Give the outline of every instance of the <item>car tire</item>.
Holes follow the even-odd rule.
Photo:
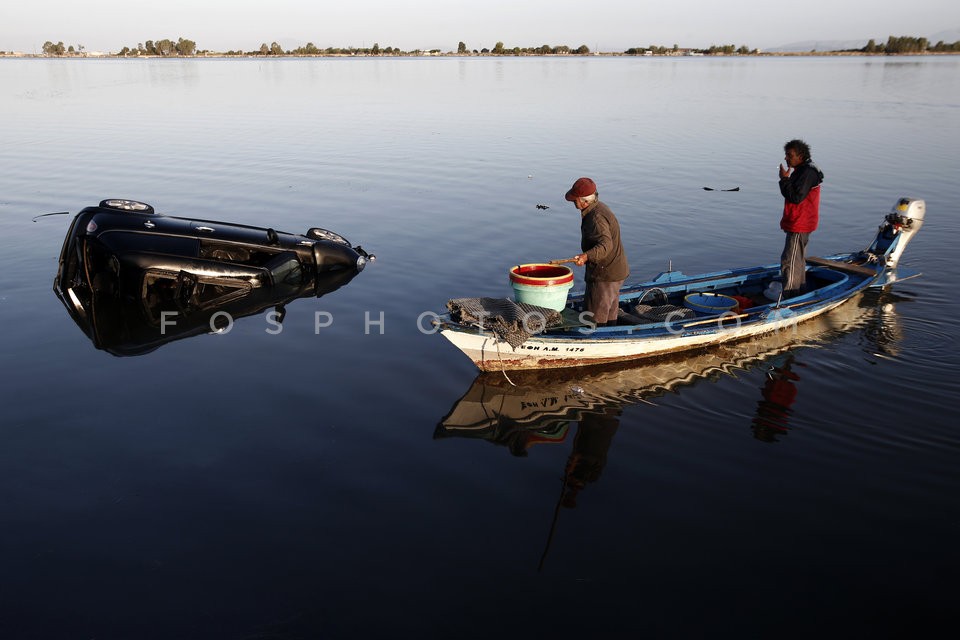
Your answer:
[[[137,213],[151,215],[156,213],[151,205],[139,201],[124,199],[105,199],[99,203],[100,208],[124,212]]]
[[[351,247],[350,242],[345,238],[339,234],[322,228],[311,228],[306,232],[306,237],[316,240],[325,240]]]

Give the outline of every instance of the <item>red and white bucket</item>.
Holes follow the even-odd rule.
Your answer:
[[[543,263],[533,263],[511,267],[509,274],[516,301],[560,311],[566,306],[567,296],[574,283],[574,273],[569,267]]]

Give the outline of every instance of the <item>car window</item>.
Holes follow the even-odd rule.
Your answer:
[[[141,298],[148,317],[153,323],[159,323],[166,312],[188,315],[196,311],[218,307],[248,295],[253,288],[248,281],[235,279],[202,277],[183,271],[176,273],[158,270],[147,270],[144,275]]]
[[[301,263],[297,256],[294,252],[285,252],[272,257],[264,266],[270,273],[275,285],[285,285],[298,286],[302,283],[304,275]]]

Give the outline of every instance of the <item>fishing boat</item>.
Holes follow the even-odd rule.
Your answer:
[[[774,381],[803,351],[828,347],[845,336],[856,333],[868,359],[896,357],[902,341],[902,330],[896,308],[898,303],[909,300],[891,291],[869,290],[855,295],[832,311],[795,327],[792,331],[777,332],[692,353],[680,353],[659,358],[596,367],[534,370],[512,372],[509,380],[498,372],[481,372],[438,424],[434,433],[434,439],[461,438],[481,440],[506,447],[516,455],[526,455],[534,445],[563,443],[568,436],[570,425],[592,415],[614,415],[622,409],[637,404],[656,405],[662,397],[679,393],[704,381],[716,381],[725,376],[739,379],[744,372],[760,370],[766,372],[765,381]]]
[[[806,285],[800,296],[782,297],[779,264],[733,269],[695,275],[669,270],[648,281],[625,286],[620,293],[618,324],[598,327],[584,311],[582,291],[568,294],[562,308],[551,308],[505,298],[458,298],[447,301],[448,312],[435,319],[436,330],[465,354],[483,372],[558,368],[613,363],[666,355],[786,330],[827,313],[867,288],[886,287],[921,274],[898,267],[904,249],[924,224],[925,201],[902,197],[885,217],[871,244],[866,249],[850,253],[807,258]]]

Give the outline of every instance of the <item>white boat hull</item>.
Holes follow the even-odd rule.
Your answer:
[[[631,339],[628,327],[601,328],[569,338],[550,335],[533,336],[515,349],[492,333],[475,328],[459,328],[441,327],[440,333],[466,355],[482,371],[538,369],[570,367],[619,362],[680,352],[781,331],[795,331],[798,323],[814,318],[842,304],[845,300],[838,301],[801,313],[784,313],[773,315],[763,323],[738,324],[736,319],[713,322],[670,335],[657,337],[638,336]]]

